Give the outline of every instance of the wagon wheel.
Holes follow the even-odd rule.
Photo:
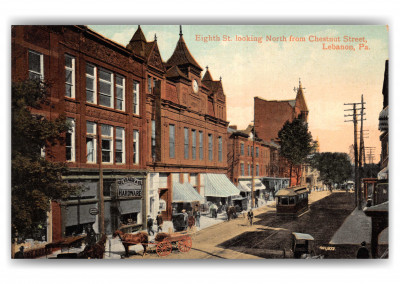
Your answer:
[[[158,243],[156,249],[156,253],[157,251],[158,256],[167,256],[171,253],[172,249],[172,245],[169,241],[165,241],[165,240],[163,241]]]
[[[192,240],[190,236],[184,238],[180,240],[179,240],[178,244],[178,248],[180,252],[187,252],[191,249],[192,245]]]

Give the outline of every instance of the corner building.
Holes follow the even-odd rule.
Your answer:
[[[293,100],[267,100],[257,97],[254,98],[254,109],[255,123],[254,121],[255,130],[259,138],[267,142],[278,142],[278,133],[282,128],[286,121],[292,121],[296,118],[299,118],[306,122],[308,121],[308,115],[309,111],[305,99],[301,82],[299,80],[299,86],[297,90],[296,98]],[[292,179],[290,183],[292,185],[298,185],[301,183],[305,183],[305,179],[302,175],[302,166],[295,167],[292,171]],[[281,158],[279,160],[279,176],[286,178],[290,176],[290,170],[285,159]]]
[[[148,175],[147,183],[148,193],[147,205],[149,214],[154,218],[160,210],[165,220],[171,220],[173,213],[180,213],[182,209],[191,210],[195,203],[201,203],[214,198],[225,199],[239,192],[225,175],[227,168],[227,142],[226,99],[221,80],[213,80],[208,68],[202,78],[201,74],[203,70],[193,57],[186,44],[181,29],[173,55],[164,63],[159,51],[156,35],[153,41],[147,42],[140,25],[127,46],[135,54],[141,54],[145,57],[146,101],[147,142],[149,146],[146,156]]]
[[[47,242],[56,241],[64,237],[84,232],[88,226],[92,226],[96,232],[101,233],[103,224],[105,233],[110,234],[117,228],[123,227],[128,231],[139,229],[145,224],[146,204],[146,158],[147,138],[145,99],[145,86],[144,57],[106,38],[84,26],[12,26],[12,82],[38,78],[52,84],[50,91],[50,105],[45,105],[39,110],[31,110],[35,114],[41,115],[49,119],[54,119],[64,113],[73,127],[65,136],[65,145],[50,146],[43,150],[43,156],[52,161],[67,162],[69,169],[69,174],[63,177],[67,182],[81,185],[83,190],[75,196],[59,202],[52,202],[47,227]],[[104,224],[100,219],[104,215]],[[100,199],[104,199],[104,207]]]

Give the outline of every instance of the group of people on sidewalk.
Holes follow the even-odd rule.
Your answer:
[[[154,235],[155,233],[153,229],[154,222],[153,217],[152,219],[150,215],[148,215],[147,222],[147,231],[149,235]],[[163,220],[161,213],[162,212],[158,212],[158,215],[156,216],[157,232],[162,232]]]

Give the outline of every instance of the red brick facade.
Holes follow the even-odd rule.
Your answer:
[[[278,140],[278,133],[287,121],[291,121],[296,118],[300,118],[307,122],[308,118],[308,108],[304,96],[301,81],[298,86],[296,98],[292,100],[277,101],[277,100],[270,101],[257,97],[254,98],[254,104],[255,130],[259,138],[268,142],[274,141],[276,144]],[[279,157],[278,176],[283,177],[290,177],[290,169],[285,159]],[[297,185],[301,183],[301,166],[292,168],[292,174],[291,185]],[[270,169],[277,171],[275,166]]]
[[[227,165],[227,143],[226,100],[221,81],[214,81],[209,71],[202,77],[201,73],[202,69],[190,53],[187,47],[182,34],[180,33],[175,50],[171,57],[164,64],[160,55],[156,39],[148,43],[140,27],[133,36],[128,46],[135,54],[143,54],[145,58],[146,100],[147,142],[150,146],[146,154],[147,168],[150,172],[155,173],[160,179],[153,178],[150,174],[149,187],[150,194],[149,213],[153,216],[158,212],[158,203],[163,199],[166,203],[166,208],[162,213],[164,218],[170,219],[172,215],[172,202],[173,174],[175,174],[175,182],[189,182],[200,193],[203,186],[200,175],[206,173],[226,173]],[[161,180],[166,177],[167,182]],[[199,146],[202,138],[202,147]],[[212,148],[210,152],[209,144]]]
[[[46,158],[56,161],[67,162],[71,172],[66,178],[71,182],[90,182],[98,188],[99,174],[99,149],[105,151],[103,125],[109,128],[108,161],[103,157],[102,165],[105,181],[108,180],[109,187],[105,199],[109,201],[112,195],[110,186],[119,178],[130,177],[145,179],[144,170],[146,166],[147,130],[145,116],[145,95],[144,58],[133,54],[130,50],[103,37],[84,26],[12,26],[12,82],[29,79],[31,71],[29,61],[32,54],[40,64],[35,67],[45,81],[51,84],[50,93],[50,106],[44,106],[40,111],[32,110],[50,119],[54,119],[63,114],[74,122],[69,146],[61,145],[46,148]],[[65,221],[66,215],[59,218],[57,214],[62,214],[57,206],[52,206],[54,210],[53,227],[53,241],[67,234],[69,220]],[[133,160],[134,151],[133,134],[137,130],[140,149],[137,161]],[[138,84],[139,101],[137,102],[138,110],[135,115],[133,109],[134,82]],[[97,208],[97,194],[94,187],[91,198],[86,199],[87,206]],[[118,226],[118,220],[111,224],[114,217],[109,217],[107,227],[109,231]],[[88,85],[88,72],[92,78],[93,86]],[[65,206],[75,206],[73,201],[66,201]],[[89,136],[93,141],[90,148],[87,140]],[[72,78],[66,83],[66,72]],[[83,230],[80,224],[72,230]],[[91,222],[98,222],[98,217],[92,217]],[[90,131],[87,127],[88,121],[93,127]],[[144,218],[138,213],[138,223]],[[87,98],[88,88],[93,97]],[[89,216],[86,211],[82,219]],[[71,92],[67,92],[68,87],[71,86]],[[106,206],[108,211],[113,211]],[[146,209],[144,203],[142,209]]]
[[[253,152],[254,154],[254,172],[255,178],[261,178],[270,176],[271,162],[271,146],[262,141],[257,139],[253,143],[252,134],[252,126],[249,126],[247,131],[236,131],[231,129],[231,133],[229,133],[228,152],[228,176],[235,185],[237,185],[240,178],[252,178]]]

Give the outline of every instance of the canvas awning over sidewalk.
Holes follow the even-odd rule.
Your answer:
[[[240,193],[239,189],[223,174],[212,174],[208,173],[206,174],[205,175],[205,196],[216,197],[226,197],[233,196],[241,194]]]
[[[251,192],[252,183],[251,180],[249,181],[239,181],[239,185],[238,187],[241,191],[246,192]],[[255,179],[255,186],[254,191],[261,190],[267,189],[266,188],[259,179]]]
[[[193,187],[190,183],[184,182],[186,183],[180,184],[182,183],[174,183],[173,186],[173,198],[172,202],[178,203],[179,202],[189,202],[198,201],[202,202],[204,199]]]

